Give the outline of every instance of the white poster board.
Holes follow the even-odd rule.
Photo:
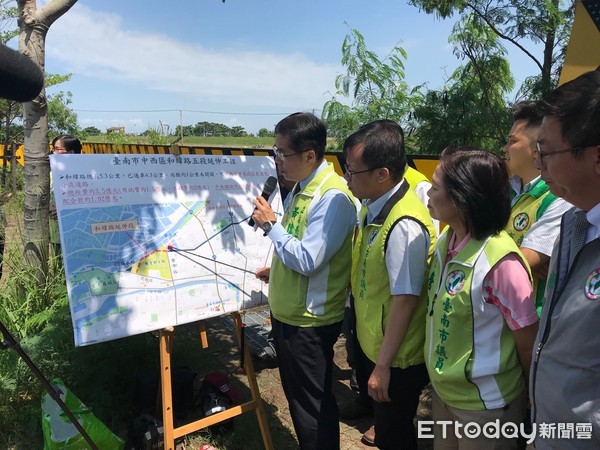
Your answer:
[[[70,155],[50,156],[54,192],[76,345],[81,346],[181,324],[240,310],[266,302],[266,287],[252,274],[256,269],[270,265],[272,242],[259,231],[246,224],[254,208],[252,202],[261,192],[267,177],[276,175],[274,159],[268,156]],[[271,202],[276,214],[282,214],[281,198],[276,190]]]

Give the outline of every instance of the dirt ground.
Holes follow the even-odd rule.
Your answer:
[[[182,361],[196,371],[200,377],[205,373],[216,370],[223,371],[230,375],[232,383],[242,394],[243,401],[251,400],[247,377],[239,372],[239,350],[232,331],[221,316],[204,321],[208,332],[209,348],[205,351],[196,348],[197,341],[190,348],[190,333],[198,337],[197,330],[193,324],[177,327],[174,353],[172,362],[175,366]],[[287,402],[281,386],[278,368],[269,367],[253,357],[253,362],[275,449],[279,450],[296,449],[297,444]],[[261,434],[256,430],[243,430],[243,428],[259,428],[253,411],[242,416],[254,416],[241,421],[237,418],[233,433],[243,436],[231,439],[232,444],[218,445],[205,434],[198,433],[178,442],[177,449],[197,450],[208,441],[218,450],[260,448]],[[335,346],[333,382],[334,392],[339,404],[350,401],[358,395],[350,389],[349,380],[351,372],[346,360],[345,339],[341,335]],[[340,422],[340,432],[341,450],[359,450],[376,448],[361,444],[361,436],[372,424],[370,418]],[[7,230],[7,256],[18,245],[22,228],[15,216],[9,215]],[[427,390],[424,390],[417,413],[418,418],[426,419],[430,418],[430,406],[431,400]],[[421,450],[433,449],[433,440],[424,440],[418,443]],[[11,268],[9,264],[5,264],[3,282],[9,277]],[[239,444],[239,439],[243,440],[247,434],[253,445]],[[120,430],[120,435],[124,437],[125,431]],[[175,427],[185,424],[176,422]],[[184,422],[188,422],[192,419],[188,417]]]
[[[275,449],[290,449],[297,448],[287,402],[281,384],[278,369],[266,366],[254,357],[253,362],[261,395],[265,405]],[[351,400],[358,395],[350,389],[349,380],[351,371],[346,361],[345,339],[341,335],[334,348],[335,352],[334,361],[334,391],[339,405]],[[361,436],[372,424],[371,419],[359,419],[340,422],[340,446],[342,450],[359,450],[376,448],[361,444]],[[421,400],[417,413],[417,418],[429,419],[431,399],[427,388],[422,395]],[[234,365],[239,364],[236,351],[232,352],[219,352],[219,357],[234,356],[232,360],[227,361],[227,365]],[[420,450],[428,450],[433,448],[433,440],[422,440],[419,444]],[[219,333],[219,319],[211,319],[210,334]],[[247,377],[234,372],[235,381],[248,386]],[[212,345],[209,336],[209,346]]]
[[[287,406],[287,402],[281,386],[278,369],[265,368],[258,372],[257,377],[261,386],[261,394],[264,401],[272,405],[276,405],[281,421],[286,424],[289,429],[293,431],[293,427]],[[334,392],[339,404],[352,400],[357,394],[351,390],[349,385],[350,369],[346,361],[345,339],[342,335],[335,346],[334,367]],[[361,436],[372,424],[371,419],[360,419],[348,421],[340,421],[340,450],[351,450],[374,449],[361,443]],[[424,391],[417,415],[422,418],[430,418],[430,396]],[[427,449],[432,448],[432,444],[425,441],[420,444],[420,449]]]

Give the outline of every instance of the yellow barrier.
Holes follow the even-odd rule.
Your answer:
[[[124,154],[157,155],[173,154],[178,155],[235,155],[258,156],[274,156],[272,150],[268,149],[247,149],[228,147],[221,147],[168,146],[129,144],[115,146],[111,144],[93,143],[83,143],[82,153],[87,154]],[[409,165],[423,173],[430,181],[438,161],[438,156],[420,155],[407,155]],[[341,152],[326,152],[325,158],[333,164],[335,169],[338,174],[343,175],[343,158]],[[19,164],[24,165],[23,150],[22,145],[17,148],[16,157]],[[0,145],[0,158],[4,157],[4,145]],[[10,164],[10,159],[7,159],[7,163]]]
[[[131,144],[118,145],[94,143],[84,143],[82,153],[95,154],[129,154],[152,155],[174,154],[175,155],[229,155],[264,156],[274,156],[273,151],[269,149],[247,149],[228,147],[206,147],[184,146],[175,145],[171,146]],[[438,156],[422,155],[407,155],[409,165],[423,173],[430,181],[438,161]],[[338,174],[343,175],[343,157],[341,152],[326,152],[325,158],[333,164],[335,169]]]
[[[15,157],[16,157],[17,162],[23,166],[24,165],[23,150],[23,145],[22,145],[17,148]],[[4,165],[3,164],[2,162],[5,157],[5,146],[2,144],[0,144],[0,165]],[[10,165],[11,157],[11,152],[9,151],[10,152],[6,152],[6,161],[7,165]]]

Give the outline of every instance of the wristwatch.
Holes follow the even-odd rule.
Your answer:
[[[278,222],[275,221],[268,221],[270,222],[265,222],[261,227],[264,232],[263,236],[267,236],[268,234],[271,230],[273,226],[274,225]]]

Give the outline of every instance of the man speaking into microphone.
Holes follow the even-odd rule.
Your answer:
[[[357,212],[352,196],[344,181],[324,159],[326,143],[326,128],[318,118],[308,113],[295,113],[281,120],[275,127],[276,141],[274,149],[280,173],[288,180],[296,182],[294,189],[286,198],[282,222],[277,223],[275,214],[266,200],[261,196],[254,200],[255,208],[252,218],[274,245],[274,254],[271,266],[260,269],[255,273],[258,278],[269,283],[269,302],[271,310],[273,335],[282,384],[301,449],[320,450],[339,449],[339,425],[337,404],[332,389],[333,347],[340,333],[350,275],[352,233],[356,224]]]

